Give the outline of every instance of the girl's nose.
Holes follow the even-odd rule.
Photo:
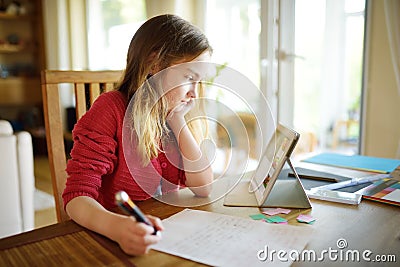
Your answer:
[[[195,82],[191,87],[187,94],[187,96],[191,98],[195,98],[197,97],[196,92],[197,85]]]

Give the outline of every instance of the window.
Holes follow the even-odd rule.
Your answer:
[[[208,0],[206,3],[205,32],[214,50],[212,61],[227,66],[220,71],[221,80],[217,76],[215,81],[218,85],[220,80],[232,82],[231,86],[226,87],[222,86],[214,86],[207,91],[208,97],[220,104],[206,108],[213,113],[212,117],[219,123],[215,125],[217,146],[223,149],[237,149],[236,156],[247,150],[252,158],[257,157],[260,153],[256,143],[257,125],[256,116],[266,108],[260,100],[260,36],[261,31],[260,6],[260,0]],[[245,86],[237,86],[239,83]],[[230,82],[225,82],[225,86]]]
[[[289,27],[281,28],[282,36],[294,35],[293,45],[294,51],[281,50],[281,54],[291,55],[281,59],[281,65],[290,64],[293,72],[281,72],[281,84],[292,80],[290,85],[279,89],[284,90],[293,90],[294,106],[285,106],[285,99],[280,99],[280,118],[284,119],[286,124],[292,125],[296,129],[301,132],[313,134],[318,141],[319,150],[332,150],[350,154],[358,153],[358,148],[360,128],[360,111],[362,83],[365,0],[312,0],[308,1],[289,1],[294,7],[294,18],[293,29]],[[283,6],[281,13],[281,20],[285,20],[288,8]]]
[[[260,49],[260,43],[259,38],[261,29],[260,16],[260,0],[234,0],[224,1],[208,0],[207,3],[205,23],[205,32],[214,50],[213,61],[225,65],[238,71],[247,77],[258,87],[260,83],[259,53]],[[220,89],[218,93],[225,101],[231,103],[235,101],[232,95],[228,94]],[[236,108],[244,111],[245,107],[244,103],[236,102]]]
[[[87,4],[88,16],[88,36],[89,58],[89,70],[113,69],[117,70],[125,68],[127,51],[132,37],[136,31],[146,18],[145,0],[88,0]]]
[[[360,133],[360,112],[362,83],[365,0],[331,0],[289,1],[285,0],[264,2],[256,0],[236,1],[222,1],[208,0],[205,31],[215,49],[214,60],[219,63],[224,63],[249,77],[254,84],[261,89],[268,98],[275,118],[303,134],[302,140],[307,142],[305,152],[316,149],[341,151],[347,153],[358,153],[358,148]],[[216,92],[222,102],[230,103],[237,111],[245,111],[239,101],[222,90]],[[260,69],[260,54],[264,58],[261,62],[263,68]],[[261,76],[264,71],[268,76]],[[275,100],[278,96],[277,109]],[[258,101],[255,94],[254,103]],[[279,71],[274,72],[276,65]],[[277,24],[278,30],[274,31]]]

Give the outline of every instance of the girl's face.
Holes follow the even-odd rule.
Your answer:
[[[189,62],[180,62],[176,65],[166,70],[167,71],[163,86],[166,91],[165,95],[167,100],[168,106],[168,112],[180,106],[184,107],[193,104],[193,99],[198,97],[198,91],[199,83],[203,80],[206,75],[206,71],[203,63],[196,64],[196,62],[209,62],[211,58],[210,54],[207,50],[196,58]],[[179,64],[180,63],[191,63],[189,64]]]

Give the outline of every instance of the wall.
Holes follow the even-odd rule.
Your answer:
[[[363,154],[370,156],[396,158],[400,158],[400,97],[395,78],[391,57],[386,26],[384,10],[384,1],[373,1],[369,1],[370,7],[370,22],[368,34],[367,56],[368,60],[367,62],[366,95],[365,99],[366,107],[365,112],[364,139]]]

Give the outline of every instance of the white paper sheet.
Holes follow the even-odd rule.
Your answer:
[[[161,242],[153,246],[153,249],[178,256],[198,262],[214,266],[265,266],[271,264],[271,259],[274,266],[289,266],[293,262],[288,255],[293,249],[301,253],[308,241],[312,233],[312,228],[305,226],[277,225],[245,218],[238,217],[203,211],[186,209],[162,221],[165,228]],[[282,250],[287,252],[286,256],[281,258],[287,259],[287,261],[282,261],[278,259],[277,253],[263,261],[258,258],[259,250],[264,250],[267,245],[268,254],[273,250],[277,251]],[[265,253],[261,253],[259,256],[265,259]]]

